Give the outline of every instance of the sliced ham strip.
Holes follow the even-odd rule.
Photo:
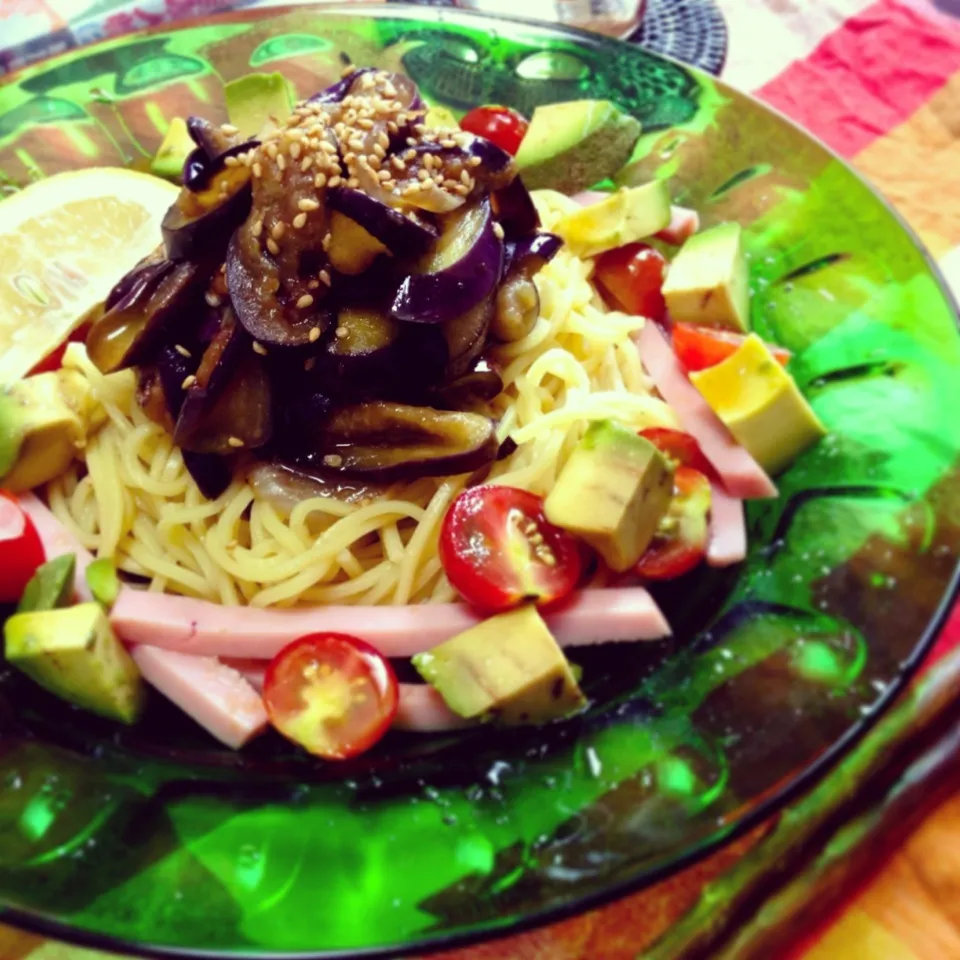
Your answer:
[[[610,196],[609,192],[585,190],[575,194],[571,199],[580,205],[586,207],[591,206],[606,199]]]
[[[745,499],[777,497],[777,488],[767,474],[742,446],[738,444],[685,374],[665,336],[656,324],[647,322],[637,337],[642,363],[663,398],[673,409],[685,430],[697,440],[704,454],[719,474],[727,491],[733,496]]]
[[[428,684],[400,683],[399,688],[399,704],[393,727],[406,732],[443,732],[461,729],[476,724],[457,715],[449,708],[438,691]],[[241,658],[225,658],[223,662],[240,672],[255,689],[262,692],[265,676],[267,661]]]
[[[272,610],[249,607],[226,607],[206,601],[124,588],[111,614],[114,627],[124,640],[204,656],[269,659],[290,641],[312,632],[331,631],[358,635],[388,657],[408,657],[431,648],[477,624],[483,617],[462,604],[447,604],[389,607],[330,606],[299,610]],[[658,639],[670,635],[670,627],[648,592],[639,586],[581,591],[565,608],[545,618],[561,646]]]
[[[679,206],[671,206],[671,220],[667,227],[655,234],[656,238],[672,245],[680,246],[698,231],[700,226],[700,218],[697,211]]]
[[[31,492],[18,496],[18,501],[25,514],[32,520],[42,544],[46,560],[73,553],[76,559],[75,574],[75,592],[77,597],[84,601],[92,601],[93,597],[86,582],[85,570],[93,560],[92,556],[57,519],[45,504]]]
[[[457,715],[448,706],[438,691],[428,684],[405,684],[400,684],[400,694],[398,711],[393,724],[394,728],[409,732],[443,732],[457,730],[476,725],[475,721],[471,721]]]
[[[712,484],[707,564],[714,567],[723,567],[739,563],[745,559],[747,551],[747,536],[746,532],[743,500],[730,496],[719,484]]]
[[[260,695],[238,671],[211,657],[194,656],[147,646],[133,646],[131,655],[146,680],[177,705],[222,743],[237,750],[266,728],[268,720]]]

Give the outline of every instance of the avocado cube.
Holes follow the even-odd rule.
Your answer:
[[[611,569],[624,573],[636,564],[653,538],[672,498],[673,470],[663,454],[649,441],[628,428],[609,420],[592,422],[578,445],[570,455],[544,505],[545,515],[550,522],[579,536],[596,549]]]
[[[668,226],[671,218],[671,201],[667,181],[656,180],[641,186],[619,189],[606,198],[564,216],[555,227],[555,232],[561,236],[575,255],[585,258],[595,256],[605,251],[649,237]]]
[[[46,483],[63,472],[85,444],[89,430],[100,421],[99,417],[103,409],[95,399],[89,384],[79,372],[69,369],[61,369],[20,380],[0,393],[0,478],[3,488],[13,492],[24,492]]]
[[[64,554],[41,565],[24,589],[16,612],[21,613],[54,609],[65,606],[72,600],[75,587],[76,558],[74,554]]]
[[[288,82],[280,73],[251,73],[227,83],[223,89],[230,123],[238,128],[239,135],[245,138],[257,136],[270,126],[279,126],[291,115],[295,100]]]
[[[144,685],[138,668],[112,630],[104,609],[98,603],[86,603],[68,608],[15,614],[7,620],[4,630],[6,660],[49,691],[67,701],[97,714],[129,724],[139,717],[144,702]]]
[[[109,557],[102,557],[95,560],[88,565],[85,572],[85,578],[93,598],[106,609],[110,610],[119,596],[121,585],[116,566],[113,560]]]
[[[174,117],[169,126],[162,142],[150,164],[150,172],[158,176],[179,182],[181,178],[184,164],[188,156],[195,148],[195,144],[189,134],[186,123],[182,117]]]
[[[670,265],[662,290],[670,316],[676,321],[748,332],[750,324],[749,270],[744,252],[742,230],[739,224],[724,223],[696,234],[686,241]]]
[[[628,160],[641,133],[641,123],[606,100],[576,100],[537,107],[515,158],[527,189],[551,189],[571,195],[613,176]]]
[[[415,656],[412,662],[425,680],[436,688],[453,712],[467,718],[486,718],[505,725],[539,724],[568,715],[584,706],[586,701],[563,653],[534,606],[525,606],[491,617],[429,651]]]
[[[798,455],[826,434],[826,430],[792,378],[757,335],[751,333],[731,357],[708,369],[690,374],[690,380],[737,440],[768,473],[775,474],[787,467]]]

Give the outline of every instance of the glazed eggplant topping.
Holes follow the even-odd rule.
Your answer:
[[[215,497],[227,487],[233,464],[258,459],[367,483],[471,472],[490,466],[497,455],[494,422],[482,412],[504,387],[484,353],[498,342],[524,337],[536,323],[540,305],[533,277],[559,248],[559,238],[538,232],[539,217],[510,154],[481,137],[458,130],[426,127],[426,106],[412,80],[386,71],[351,67],[340,80],[297,106],[283,125],[269,124],[252,140],[241,140],[235,128],[190,117],[187,128],[196,146],[184,164],[184,187],[163,221],[164,246],[119,282],[87,341],[92,359],[105,372],[138,365],[138,400],[148,415],[171,432],[202,492]]]

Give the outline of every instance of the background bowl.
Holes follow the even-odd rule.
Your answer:
[[[13,184],[73,166],[145,162],[172,116],[196,113],[223,120],[222,83],[253,69],[285,72],[303,96],[328,83],[350,61],[407,71],[430,99],[460,112],[485,102],[507,103],[528,114],[540,103],[584,97],[611,97],[644,121],[639,155],[650,176],[670,176],[675,201],[700,209],[706,223],[735,219],[746,227],[752,269],[754,327],[796,352],[791,370],[832,433],[780,478],[780,500],[749,505],[750,557],[728,573],[697,572],[657,593],[677,632],[674,641],[577,652],[596,706],[584,717],[543,730],[422,738],[392,735],[373,753],[345,766],[315,764],[276,738],[265,738],[238,756],[221,749],[172,709],[155,702],[144,725],[124,731],[72,710],[7,672],[0,678],[0,918],[63,939],[153,955],[390,956],[487,936],[578,911],[662,877],[751,827],[826,769],[889,703],[931,642],[951,599],[960,540],[960,345],[953,307],[930,263],[896,215],[840,161],[784,119],[704,75],[613,40],[460,13],[391,8],[287,8],[241,12],[94,46],[29,69],[0,86],[0,171]]]

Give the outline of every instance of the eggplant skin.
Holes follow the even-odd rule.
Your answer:
[[[498,445],[493,421],[479,414],[438,410],[428,407],[380,401],[371,401],[337,409],[326,421],[319,438],[320,443],[318,452],[294,461],[299,465],[324,469],[335,475],[384,482],[430,476],[446,476],[471,472],[493,461],[497,455]]]
[[[478,205],[466,207],[450,216],[434,252],[421,259],[401,281],[392,305],[392,315],[403,321],[419,323],[442,323],[467,312],[489,297],[500,281],[504,255],[503,243],[496,231],[489,200],[484,198]]]
[[[409,216],[356,189],[338,187],[327,192],[327,202],[329,206],[355,221],[393,253],[400,256],[417,256],[425,252],[438,236],[438,230],[427,222],[414,220]]]

